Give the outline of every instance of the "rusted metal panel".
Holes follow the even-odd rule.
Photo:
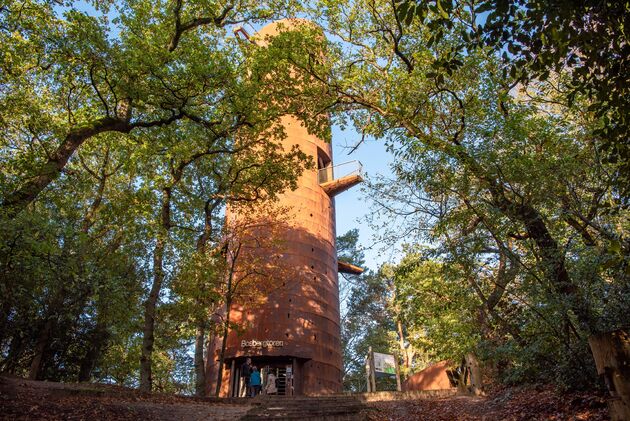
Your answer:
[[[241,331],[233,330],[228,335],[225,356],[228,360],[246,356],[252,357],[253,361],[269,361],[269,357],[277,357],[278,361],[286,359],[288,364],[297,364],[294,374],[300,378],[294,383],[299,390],[295,393],[314,394],[341,392],[342,386],[342,365],[338,276],[338,265],[335,243],[336,237],[334,199],[320,186],[317,168],[305,172],[298,181],[298,188],[281,195],[279,206],[286,206],[292,209],[292,220],[276,233],[285,248],[276,261],[271,258],[272,253],[268,253],[270,265],[281,263],[292,268],[291,277],[284,271],[264,300],[255,303],[241,302],[234,303],[230,310],[230,320],[242,327]],[[281,119],[288,137],[283,141],[286,148],[296,145],[317,162],[318,156],[330,162],[332,158],[331,145],[307,132],[300,122],[290,115]],[[278,23],[273,23],[262,29],[256,36],[259,40],[276,34]],[[283,20],[282,24],[285,28],[293,25],[292,20]],[[225,381],[224,394],[228,393],[229,387]],[[259,250],[260,255],[265,255],[266,250]],[[282,346],[275,345],[282,340]]]

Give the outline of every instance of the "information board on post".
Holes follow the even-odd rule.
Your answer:
[[[374,362],[374,369],[376,372],[394,375],[396,375],[396,365],[395,356],[393,355],[374,352],[373,354]]]
[[[376,377],[395,376],[396,380],[396,390],[400,392],[402,389],[399,366],[398,363],[398,357],[395,355],[373,352],[370,345],[366,359],[367,392],[376,392]]]

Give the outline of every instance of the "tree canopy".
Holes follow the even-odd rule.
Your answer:
[[[0,163],[0,368],[36,379],[108,381],[155,390],[208,394],[212,338],[231,328],[222,310],[234,292],[225,256],[236,251],[223,222],[225,205],[270,209],[279,194],[296,186],[297,177],[314,165],[302,151],[283,145],[282,115],[295,115],[312,133],[329,140],[331,123],[353,127],[364,137],[384,142],[395,157],[390,176],[369,178],[366,188],[374,223],[388,246],[406,242],[399,261],[341,282],[346,312],[342,319],[347,388],[363,389],[363,357],[367,348],[399,353],[405,373],[415,372],[436,361],[474,353],[503,381],[549,381],[568,386],[592,386],[596,381],[587,342],[588,335],[626,327],[630,302],[630,244],[628,124],[628,4],[621,2],[516,0],[444,1],[322,0],[301,4],[292,1],[250,2],[174,1],[65,2],[15,0],[0,5]],[[259,44],[233,34],[241,24],[259,25],[278,18],[297,15],[312,19],[318,26],[305,25]],[[363,264],[356,231],[337,239],[342,261]]]
[[[618,118],[609,126],[604,121],[616,113],[592,93],[603,87],[579,74],[596,61],[561,62],[560,54],[588,54],[574,50],[585,30],[570,26],[560,35],[565,47],[519,38],[519,30],[535,38],[538,24],[551,31],[545,22],[552,12],[560,13],[559,19],[572,19],[554,7],[523,23],[525,8],[544,9],[544,2],[511,3],[505,38],[497,32],[496,22],[506,17],[489,2],[473,7],[468,3],[424,2],[413,6],[388,2],[369,1],[340,5],[330,1],[316,12],[329,33],[331,59],[325,71],[340,124],[351,124],[366,136],[384,139],[397,160],[392,166],[393,177],[369,180],[368,194],[374,206],[373,215],[383,237],[426,247],[419,258],[412,255],[400,265],[396,296],[409,297],[401,303],[412,324],[429,337],[418,341],[436,356],[446,357],[456,335],[462,353],[467,348],[482,352],[484,345],[491,342],[489,360],[502,361],[501,352],[511,347],[508,360],[530,377],[583,385],[595,379],[586,341],[589,334],[624,327],[628,295],[628,218],[625,164],[612,158],[605,144],[622,144],[613,134],[624,119]],[[608,83],[617,83],[624,72],[615,70],[614,60],[619,51],[612,48]],[[444,301],[431,302],[438,290],[445,293]],[[486,13],[487,28],[476,14]],[[542,362],[551,364],[550,370],[540,369]],[[435,276],[425,273],[432,265]],[[602,122],[611,130],[603,134]]]
[[[212,314],[225,300],[225,238],[222,215],[226,204],[271,203],[283,190],[295,188],[297,177],[313,164],[302,151],[282,144],[284,134],[280,119],[288,113],[300,118],[313,133],[328,137],[328,116],[305,101],[302,92],[313,94],[319,87],[305,84],[304,74],[290,70],[291,51],[285,46],[305,34],[286,33],[262,47],[233,36],[235,24],[264,22],[296,9],[294,3],[248,3],[228,4],[176,2],[81,2],[15,1],[0,6],[0,23],[2,77],[0,124],[2,128],[0,195],[2,225],[0,342],[2,369],[36,379],[113,381],[146,389],[192,392],[192,364],[188,349],[197,341],[195,375],[202,378],[205,341],[219,331]],[[203,380],[196,385],[196,393],[204,393]]]

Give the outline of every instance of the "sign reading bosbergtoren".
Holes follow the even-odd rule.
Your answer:
[[[284,342],[277,340],[265,340],[261,341],[255,339],[251,340],[241,340],[241,348],[249,348],[247,347],[256,348],[263,348],[280,347],[284,347]]]

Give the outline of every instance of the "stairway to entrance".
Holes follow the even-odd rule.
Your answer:
[[[364,420],[367,406],[354,396],[338,395],[312,397],[298,396],[294,397],[276,396],[266,396],[260,395],[252,400],[252,406],[249,410],[240,420],[247,420],[272,419],[295,420],[299,419],[310,421],[320,420],[333,421],[347,421]]]

